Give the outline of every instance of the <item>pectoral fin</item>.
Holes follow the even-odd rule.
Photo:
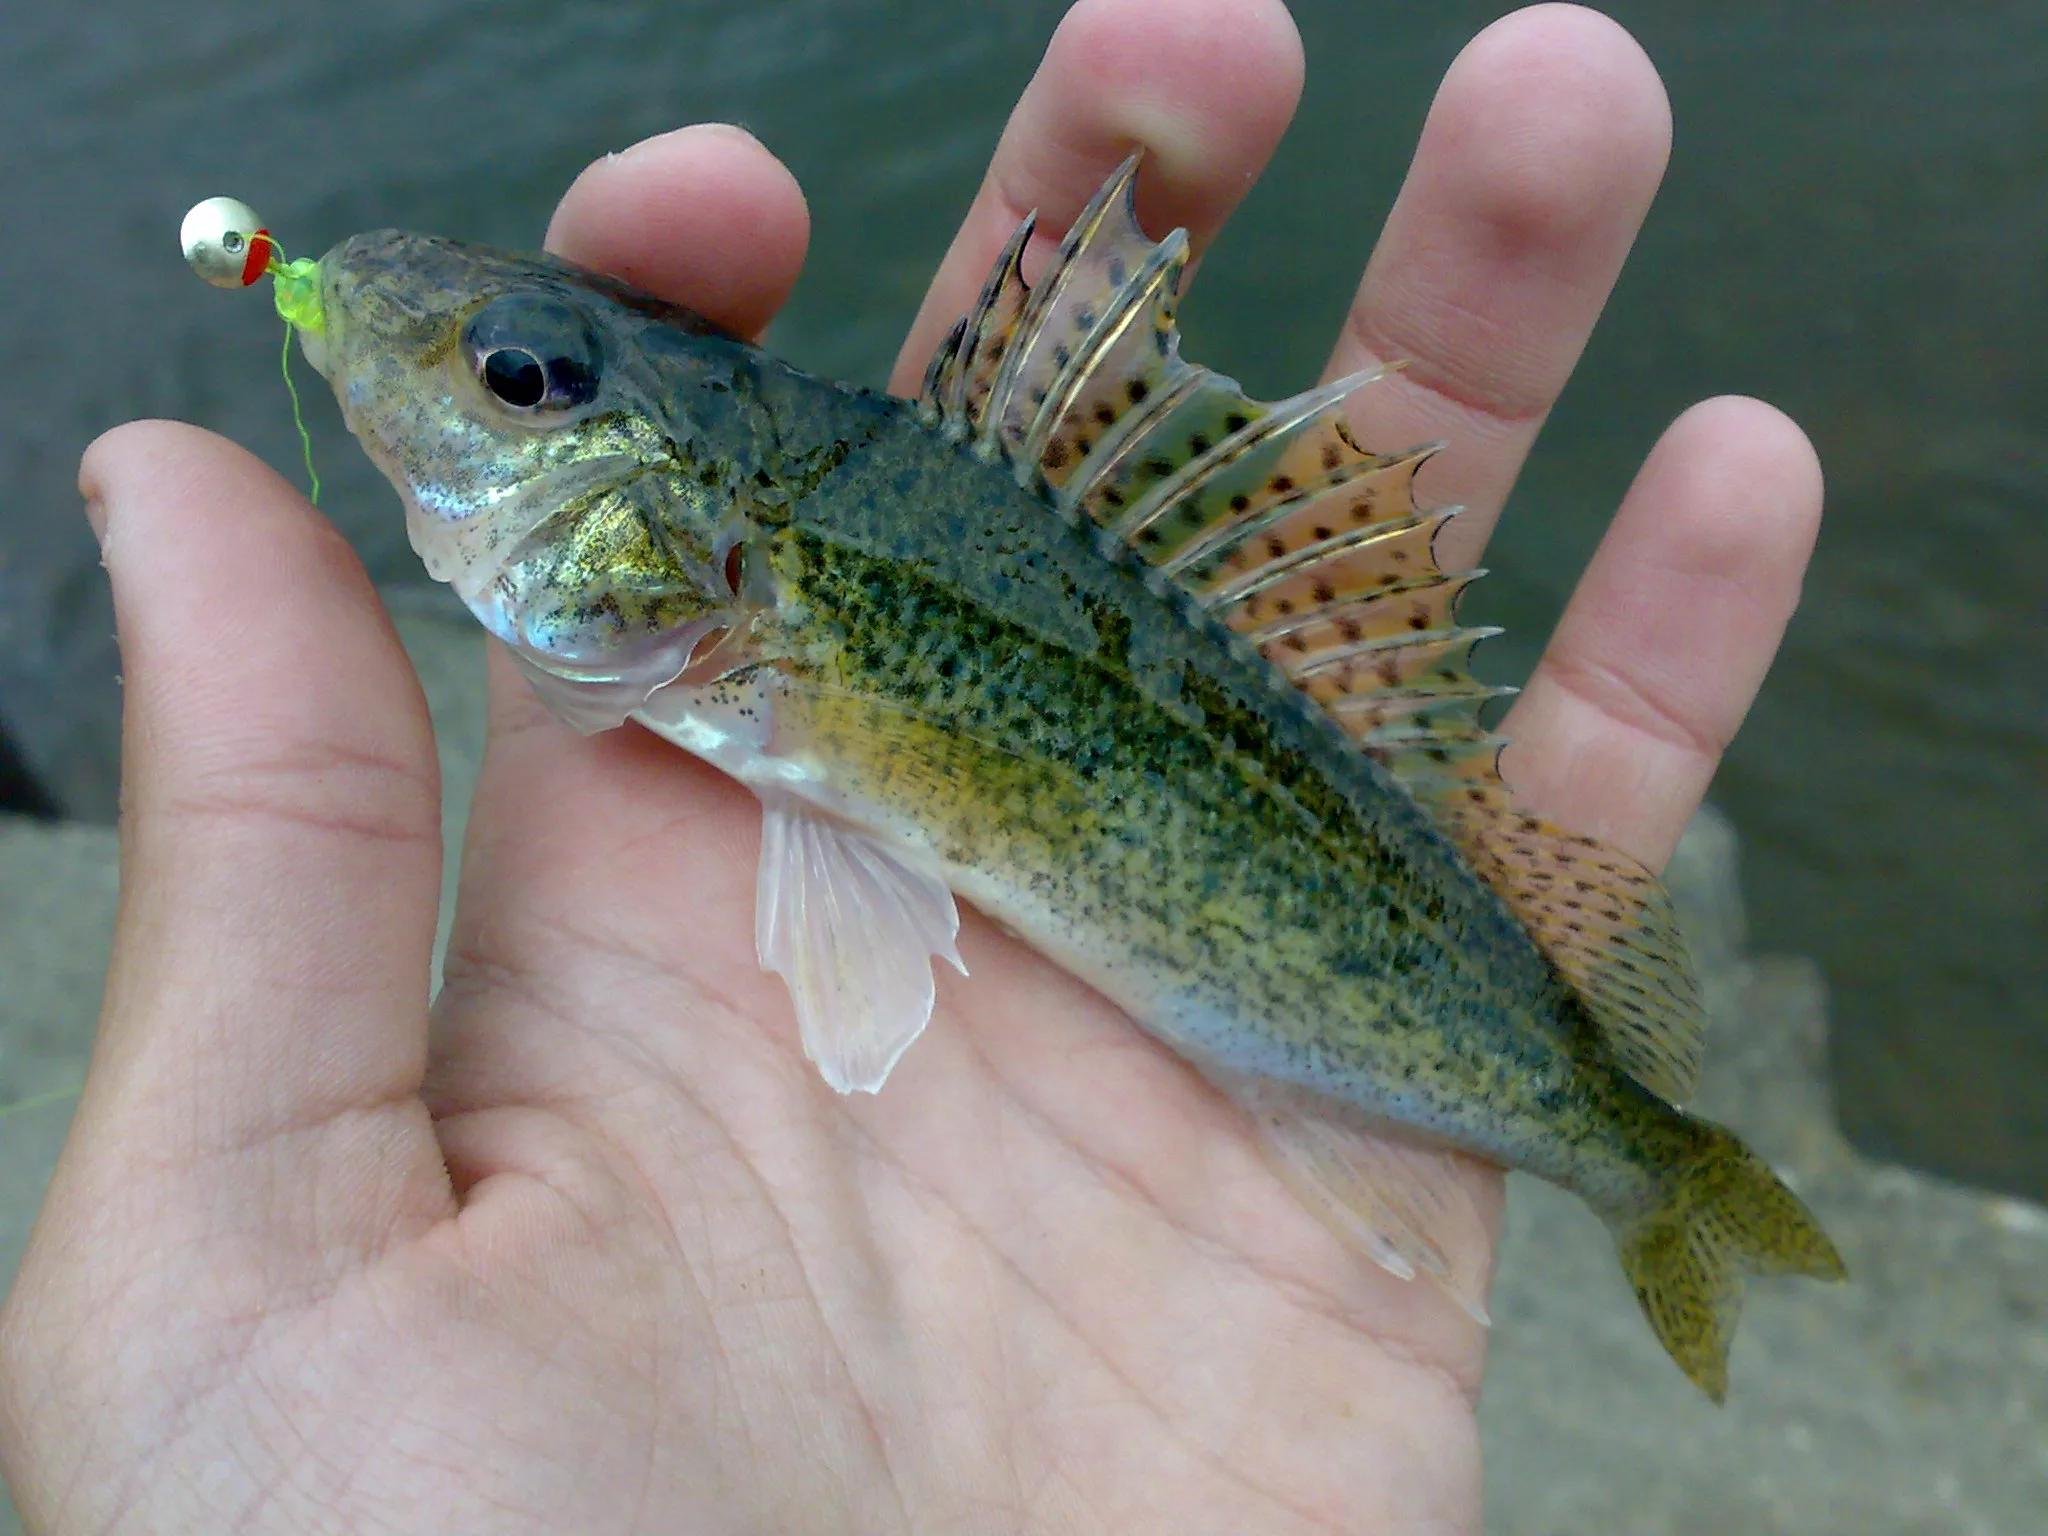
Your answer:
[[[756,942],[760,963],[784,978],[794,1002],[805,1052],[831,1087],[841,1093],[876,1092],[928,1021],[936,998],[931,957],[943,958],[965,973],[955,945],[959,917],[951,891],[935,873],[914,866],[881,841],[787,794],[764,795],[763,843],[757,883]]]

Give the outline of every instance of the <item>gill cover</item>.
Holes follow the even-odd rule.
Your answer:
[[[734,368],[731,341],[700,317],[552,259],[519,257],[427,236],[382,230],[343,241],[320,261],[325,331],[301,340],[309,358],[332,383],[348,425],[404,499],[409,537],[431,576],[450,585],[491,632],[503,640],[565,718],[584,730],[609,728],[686,668],[698,643],[734,623],[734,595],[722,577],[717,548],[729,503],[678,464],[678,443],[691,440],[693,393],[677,342],[702,345],[696,374]]]

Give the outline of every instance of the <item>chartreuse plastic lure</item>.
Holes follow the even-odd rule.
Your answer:
[[[1379,455],[1353,440],[1343,410],[1366,373],[1269,405],[1179,356],[1174,311],[1188,240],[1148,241],[1135,218],[1133,160],[1081,215],[1037,286],[1022,281],[1025,222],[911,402],[806,376],[687,311],[571,265],[396,232],[360,234],[324,255],[300,340],[358,437],[404,498],[414,548],[504,645],[552,708],[585,732],[636,721],[754,788],[766,812],[756,907],[759,960],[787,979],[807,1053],[836,1090],[876,1092],[932,1012],[934,956],[956,964],[957,893],[1093,984],[1245,1106],[1281,1169],[1323,1216],[1391,1272],[1431,1275],[1482,1317],[1460,1152],[1525,1169],[1577,1192],[1608,1221],[1650,1324],[1689,1377],[1719,1399],[1744,1274],[1841,1275],[1838,1255],[1799,1200],[1734,1135],[1672,1107],[1693,1089],[1701,1051],[1700,995],[1659,882],[1619,853],[1516,810],[1500,780],[1468,654],[1485,632],[1455,622],[1468,572],[1441,570],[1433,543],[1450,512],[1418,509],[1411,484],[1428,450]]]

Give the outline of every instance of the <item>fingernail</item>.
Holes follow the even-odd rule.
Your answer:
[[[95,495],[84,502],[84,517],[103,549],[106,538],[106,511],[103,502]]]
[[[654,148],[674,140],[699,136],[724,139],[759,146],[761,141],[749,130],[736,124],[721,122],[708,122],[688,125],[643,139],[621,151],[608,156],[607,160],[618,161],[630,160]]]
[[[682,132],[729,138],[757,144],[761,141],[752,131],[738,124],[720,121],[711,121],[686,126]]]

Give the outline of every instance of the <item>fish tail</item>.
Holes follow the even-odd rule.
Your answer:
[[[1847,1276],[1843,1260],[1810,1211],[1759,1156],[1722,1127],[1687,1117],[1683,1122],[1691,1147],[1664,1176],[1651,1208],[1610,1219],[1625,1271],[1654,1332],[1686,1375],[1718,1404],[1726,1397],[1729,1352],[1747,1275],[1799,1274],[1834,1281]]]

